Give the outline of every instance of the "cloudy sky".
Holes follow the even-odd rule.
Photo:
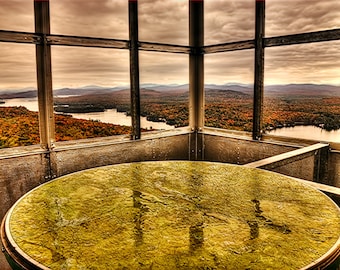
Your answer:
[[[270,48],[266,48],[265,84],[314,83],[323,83],[340,85],[340,41]],[[75,87],[89,85],[114,86],[127,85],[129,81],[129,54],[127,50],[84,48],[53,46],[52,54],[53,85],[55,89],[63,87]],[[58,34],[128,39],[128,0],[50,0],[51,14],[51,34]],[[266,0],[266,37],[340,28],[340,0]],[[176,44],[188,45],[188,0],[139,0],[139,14],[140,40]],[[252,39],[254,38],[254,26],[255,0],[205,0],[205,45]],[[35,58],[35,46],[28,44],[20,44],[0,43],[0,89],[36,87]],[[205,82],[219,84],[234,82],[249,84],[253,84],[253,50],[205,55]],[[188,83],[188,55],[145,52],[140,52],[141,83]],[[34,32],[33,0],[0,0],[0,29]]]

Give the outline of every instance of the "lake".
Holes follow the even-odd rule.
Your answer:
[[[313,126],[296,126],[294,127],[286,127],[270,131],[267,131],[267,134],[307,139],[311,139],[319,141],[325,141],[340,142],[340,130],[334,131],[327,131],[317,127]],[[119,125],[124,125],[131,126],[131,117],[124,114],[126,113],[119,112],[115,109],[111,109],[103,112],[87,113],[77,113],[71,114],[74,118],[89,120],[98,120],[104,123],[111,123]],[[12,99],[6,100],[6,104],[0,104],[0,106],[24,106],[28,109],[32,111],[38,111],[38,103],[36,98],[24,98],[20,99]],[[141,127],[148,129],[151,127],[155,129],[173,129],[174,127],[162,122],[156,122],[148,121],[145,117],[141,117]]]
[[[89,120],[98,120],[104,123],[110,123],[114,124],[119,125],[131,126],[131,117],[122,112],[119,112],[115,109],[110,109],[103,112],[81,113],[76,113],[70,114],[75,118]],[[18,98],[16,99],[11,99],[5,100],[6,104],[0,104],[0,106],[23,106],[32,111],[38,111],[38,103],[37,98]],[[163,122],[156,122],[148,121],[145,117],[141,117],[141,128],[150,129],[150,128],[164,130],[173,129],[174,127],[167,124]]]
[[[340,144],[340,129],[335,131],[327,131],[318,127],[312,126],[296,126],[292,127],[285,127],[276,129],[269,132],[269,131],[265,132],[268,134],[282,136],[299,138],[304,139],[311,139],[320,141],[324,141],[339,142]]]

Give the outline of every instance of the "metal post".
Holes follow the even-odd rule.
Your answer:
[[[204,0],[189,0],[189,45],[191,48],[191,52],[189,58],[189,124],[192,130],[195,131],[202,130],[204,123],[204,58],[202,48],[204,45]]]
[[[327,145],[328,147],[321,148],[314,152],[314,161],[313,178],[313,182],[316,182],[328,185],[335,185],[335,183],[332,183],[328,177],[328,170],[329,154],[330,150],[329,145]]]
[[[50,149],[54,147],[55,139],[55,125],[54,121],[53,98],[51,63],[51,47],[47,44],[46,35],[50,34],[50,23],[49,4],[49,0],[34,0],[35,26],[35,32],[42,36],[43,44],[36,44],[36,60],[37,82],[38,94],[39,116],[40,138],[41,146],[45,149]]]
[[[253,116],[253,132],[252,136],[254,140],[260,140],[262,133],[262,126],[263,104],[264,80],[264,46],[265,24],[265,0],[256,0],[256,11],[255,34],[255,57],[254,61],[255,65],[254,88]]]
[[[202,48],[204,45],[204,0],[189,0],[189,46],[192,48],[189,56],[189,126],[194,133],[191,135],[190,144],[190,160],[199,160],[203,159],[203,136],[197,133],[202,130],[204,126],[204,58]]]
[[[129,27],[130,49],[130,82],[131,104],[131,108],[132,128],[131,139],[135,140],[140,139],[141,135],[140,122],[140,93],[139,70],[139,62],[138,39],[138,0],[129,0]]]

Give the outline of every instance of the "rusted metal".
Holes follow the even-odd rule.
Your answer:
[[[111,48],[116,49],[129,49],[129,41],[127,40],[78,36],[46,34],[45,38],[48,45],[74,46],[81,47]],[[331,29],[333,30],[328,30],[298,34],[264,38],[264,47],[274,47],[310,43],[332,41],[340,40],[340,29]],[[29,44],[43,44],[44,40],[41,35],[35,34],[37,33],[0,30],[0,42],[26,43]],[[208,54],[232,51],[254,49],[255,47],[255,40],[244,40],[246,41],[241,41],[203,46],[201,52],[204,54]],[[145,51],[150,51],[172,53],[188,54],[194,49],[189,46],[171,44],[140,41],[139,44],[139,49]]]
[[[191,50],[190,46],[186,46],[170,44],[159,43],[147,42],[141,42],[140,40],[139,45],[139,49],[145,51],[163,52],[168,53],[174,53],[185,54],[189,54]]]
[[[60,45],[67,46],[90,47],[103,48],[124,49],[129,49],[129,41],[125,40],[113,39],[101,38],[87,37],[77,36],[55,35],[48,35],[46,36],[47,44],[50,45]]]
[[[204,6],[203,0],[189,0],[189,45],[192,49],[189,56],[189,125],[192,131],[196,133],[192,136],[190,142],[190,158],[193,160],[201,160],[203,155],[202,146],[202,142],[198,142],[198,139],[203,137],[196,134],[203,129],[204,125],[204,58],[202,48],[204,45]]]
[[[253,123],[252,136],[254,140],[260,140],[262,133],[262,128],[263,106],[264,77],[264,46],[265,24],[265,0],[256,0],[256,10],[255,33],[255,54],[254,65],[255,63],[254,72],[254,90],[253,113]]]
[[[51,149],[54,147],[55,139],[55,125],[54,120],[53,97],[51,61],[51,47],[47,43],[46,37],[50,32],[50,24],[49,1],[44,1],[34,0],[35,26],[35,32],[40,35],[43,41],[42,43],[36,45],[36,59],[37,81],[38,94],[39,116],[40,140],[42,148],[47,149]]]
[[[304,33],[291,35],[281,36],[275,37],[265,38],[264,43],[265,47],[270,47],[279,46],[290,45],[308,43],[339,40],[340,38],[340,29],[333,29],[331,30],[320,31],[314,32]]]
[[[34,33],[24,32],[8,31],[4,30],[0,30],[0,42],[4,42],[21,43],[36,44],[40,44],[42,39],[41,40],[41,36]]]
[[[129,26],[130,48],[130,83],[131,105],[131,110],[132,128],[131,139],[136,140],[141,138],[140,111],[140,92],[139,69],[139,61],[138,38],[138,2],[135,0],[129,0]]]
[[[203,47],[203,51],[205,54],[209,54],[221,52],[234,51],[241,50],[254,49],[255,47],[254,40],[245,40],[247,41],[230,42],[228,43],[218,44],[206,46]]]

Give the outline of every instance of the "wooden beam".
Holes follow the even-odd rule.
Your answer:
[[[318,151],[322,149],[327,149],[329,148],[329,144],[325,143],[318,143],[313,145],[285,153],[267,158],[250,163],[244,165],[242,166],[254,168],[268,169],[268,170],[283,166],[296,161],[306,158],[310,156],[314,156],[316,151]]]

